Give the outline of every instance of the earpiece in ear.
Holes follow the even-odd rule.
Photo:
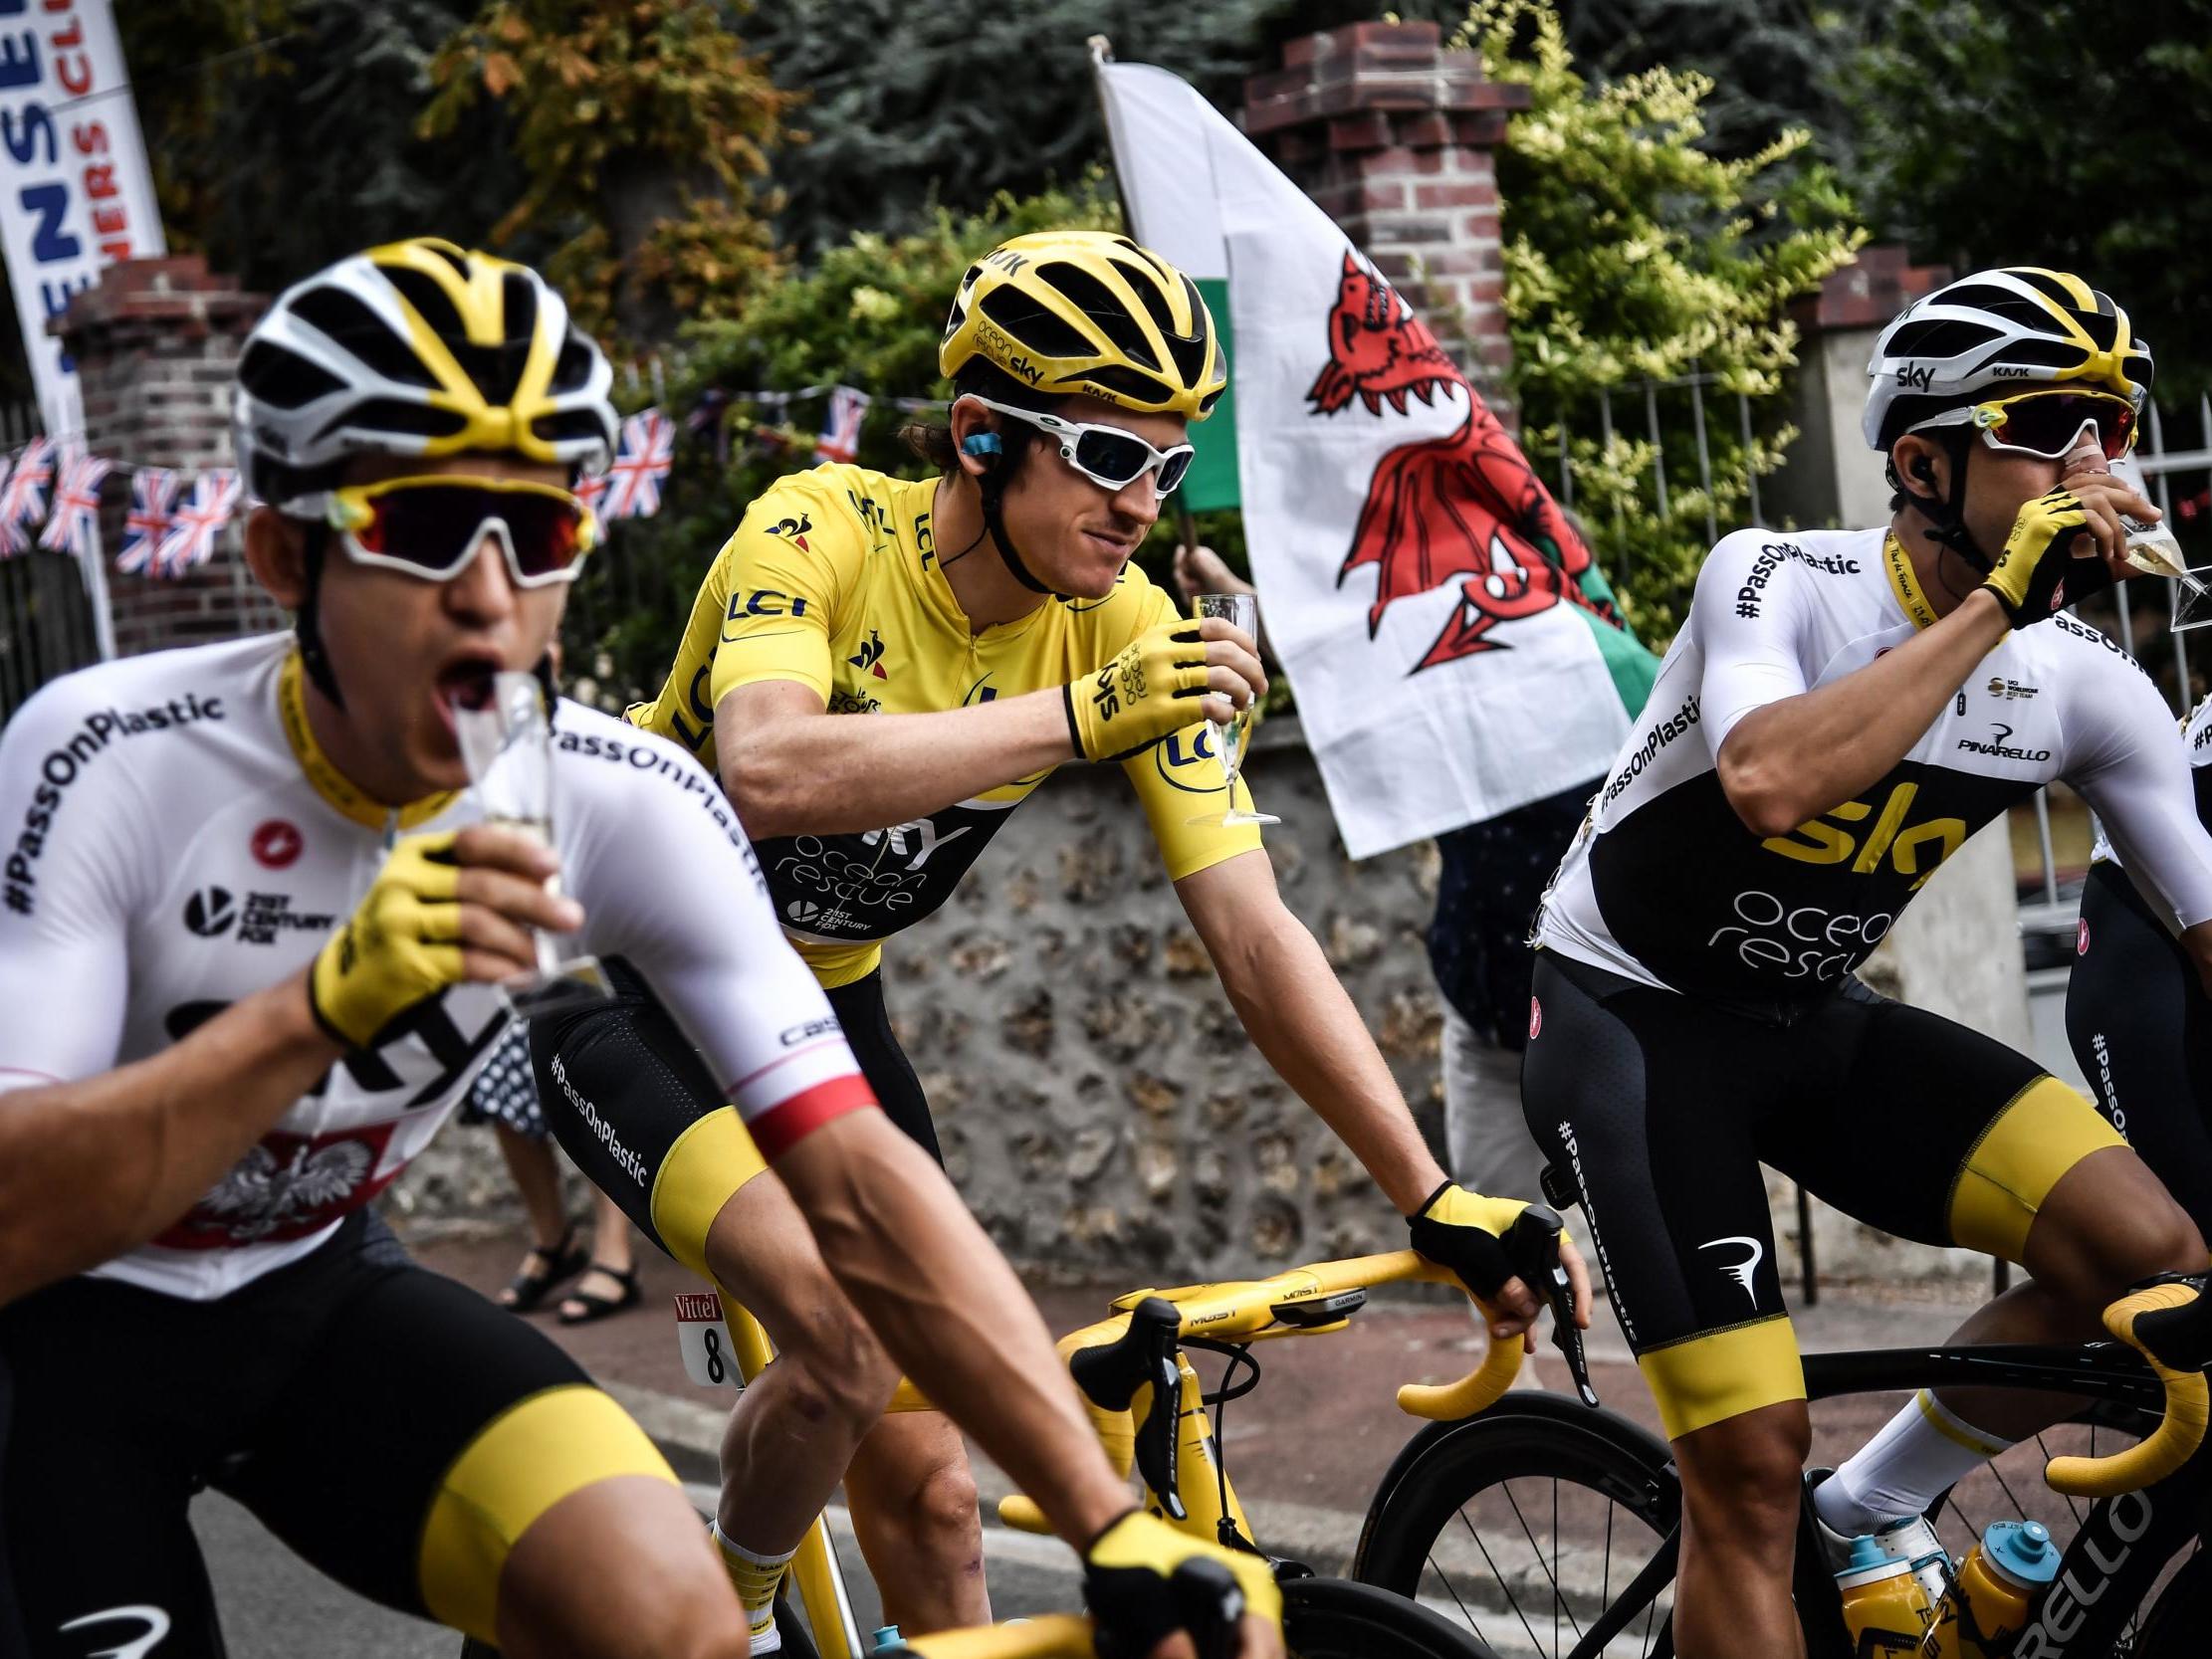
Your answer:
[[[980,459],[988,467],[995,464],[1002,452],[1002,443],[999,435],[994,432],[985,431],[972,434],[964,440],[961,446],[963,453]]]
[[[1908,467],[1908,472],[1916,479],[1930,484],[1934,483],[1934,476],[1931,464],[1925,456],[1915,457]]]

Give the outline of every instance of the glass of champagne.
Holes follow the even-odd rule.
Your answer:
[[[540,680],[529,673],[503,672],[492,676],[491,696],[481,709],[456,708],[455,723],[463,758],[487,823],[514,830],[546,846],[553,846],[553,754],[552,726]],[[538,967],[499,982],[499,988],[517,1017],[528,1019],[579,1007],[611,996],[611,988],[596,957],[570,951],[562,935],[533,929]],[[548,885],[558,892],[558,876]]]
[[[1260,825],[1281,823],[1280,817],[1237,804],[1236,792],[1244,738],[1248,735],[1254,712],[1250,707],[1234,712],[1229,724],[1206,723],[1224,775],[1224,810],[1195,816],[1186,821],[1194,826]],[[1256,644],[1258,636],[1256,595],[1245,593],[1201,593],[1195,597],[1199,618],[1220,617],[1242,632]]]
[[[2127,560],[2138,569],[2174,580],[2172,628],[2177,633],[2212,625],[2212,587],[2208,587],[2201,569],[2188,565],[2184,551],[2167,518],[2148,523],[2121,514]],[[2131,453],[2109,463],[2109,473],[2147,499],[2150,491],[2138,459]]]

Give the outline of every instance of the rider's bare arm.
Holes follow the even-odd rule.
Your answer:
[[[757,838],[854,832],[915,820],[1072,758],[1073,750],[1061,694],[1054,688],[954,710],[922,714],[879,714],[868,719],[829,718],[822,695],[795,680],[766,680],[737,687],[720,699],[714,724],[718,770],[750,833]]]
[[[1744,716],[1724,741],[1716,758],[1720,783],[1738,817],[1758,836],[1779,836],[1862,793],[1891,769],[1917,743],[1976,666],[2006,635],[2010,624],[1994,596],[1977,591],[1950,614],[1870,665],[1827,685],[1768,703]]]
[[[1393,1077],[1357,1011],[1310,933],[1282,904],[1267,855],[1255,850],[1218,862],[1175,884],[1178,895],[1247,1032],[1272,1067],[1351,1148],[1402,1214],[1415,1212],[1446,1177],[1421,1137]]]
[[[1038,1313],[1022,1287],[934,1161],[878,1111],[849,1113],[806,1136],[778,1157],[774,1166],[806,1216],[828,1267],[886,1348],[933,1403],[947,1410],[1041,1508],[1059,1535],[1080,1549],[1131,1505],[1126,1486],[1113,1475]]]
[[[174,1045],[144,1060],[75,1081],[56,1082],[0,1064],[0,1304],[146,1243],[184,1213],[305,1093],[340,1052],[310,1015],[304,972],[236,1003]],[[71,995],[93,993],[80,982]]]
[[[1233,856],[1177,881],[1177,893],[1208,950],[1245,1029],[1269,1064],[1349,1147],[1402,1214],[1415,1213],[1446,1178],[1423,1140],[1393,1077],[1356,1009],[1310,933],[1282,903],[1266,854],[1256,851]],[[1542,1305],[1517,1279],[1500,1288],[1498,1329],[1518,1336],[1534,1322]],[[1587,1308],[1588,1280],[1578,1257],[1569,1260],[1579,1309]],[[1534,1199],[1539,1194],[1499,1194]]]

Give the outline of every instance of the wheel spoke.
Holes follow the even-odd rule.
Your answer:
[[[1562,1594],[1553,1562],[1542,1557],[1542,1554],[1508,1481],[1501,1487],[1532,1550],[1538,1555],[1553,1593],[1555,1609],[1554,1621],[1556,1630],[1558,1608],[1562,1601]],[[1578,1639],[1581,1635],[1580,1625],[1569,1608],[1568,1617]],[[1553,1486],[1556,1496],[1557,1483],[1555,1478]]]
[[[1468,1522],[1463,1509],[1459,1513],[1459,1519],[1480,1552],[1493,1579],[1501,1586],[1510,1610],[1519,1621],[1528,1637],[1531,1646],[1541,1651],[1541,1645],[1510,1583],[1499,1569],[1479,1536]]]
[[[1444,1590],[1451,1598],[1461,1617],[1478,1638],[1483,1639],[1479,1623],[1433,1555],[1428,1557],[1428,1563],[1443,1586]],[[1464,1521],[1463,1509],[1460,1517]]]

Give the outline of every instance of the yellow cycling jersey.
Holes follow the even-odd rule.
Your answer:
[[[672,671],[656,700],[627,711],[630,722],[683,743],[715,770],[714,711],[728,692],[757,682],[787,679],[810,687],[832,715],[914,714],[950,710],[1063,685],[1111,660],[1138,633],[1176,614],[1171,598],[1131,566],[1104,599],[1050,599],[1021,619],[977,631],[963,612],[939,564],[931,524],[936,480],[906,481],[851,465],[826,465],[783,479],[757,499],[706,574]],[[879,965],[881,941],[937,910],[1009,813],[1049,774],[1047,768],[910,822],[861,833],[786,836],[762,841],[758,848],[781,925],[826,987],[851,983]],[[1202,722],[1121,762],[1137,792],[1174,881],[1261,844],[1252,826],[1191,826],[1188,819],[1220,804],[1224,776]]]

